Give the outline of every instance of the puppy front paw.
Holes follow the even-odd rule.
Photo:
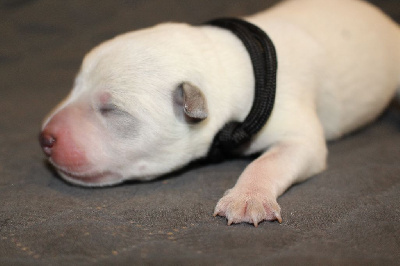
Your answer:
[[[255,227],[264,220],[272,221],[277,220],[280,224],[282,221],[279,205],[273,197],[258,192],[250,191],[244,191],[234,188],[233,189],[227,190],[224,195],[217,204],[214,212],[214,216],[224,216],[228,219],[228,224],[246,222],[254,224]]]

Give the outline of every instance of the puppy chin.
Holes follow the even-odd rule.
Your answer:
[[[57,169],[58,174],[65,180],[70,183],[74,185],[84,186],[89,187],[100,187],[111,186],[119,184],[123,182],[124,180],[122,176],[116,173],[108,172],[109,171],[96,173],[95,172],[91,173],[75,173],[66,171],[59,169]]]

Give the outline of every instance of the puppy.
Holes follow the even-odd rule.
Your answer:
[[[244,121],[253,103],[255,79],[250,58],[242,42],[228,30],[208,25],[196,26],[174,23],[166,23],[147,29],[123,34],[101,44],[86,55],[69,96],[45,119],[40,137],[41,144],[46,155],[62,177],[72,183],[85,186],[105,186],[120,183],[128,179],[149,180],[182,167],[191,161],[206,156],[216,133],[229,121]],[[267,33],[275,45],[278,63],[275,104],[270,117],[265,125],[242,151],[242,155],[264,152],[246,168],[233,188],[227,191],[217,204],[214,214],[227,217],[228,224],[246,222],[256,225],[263,220],[282,220],[277,197],[293,184],[323,171],[326,166],[327,149],[325,141],[335,139],[375,119],[385,108],[394,96],[400,81],[400,28],[374,6],[358,0],[290,0],[246,19]]]

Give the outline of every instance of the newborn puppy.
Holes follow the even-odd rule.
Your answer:
[[[70,95],[44,120],[40,141],[46,155],[62,177],[72,183],[85,186],[103,186],[117,184],[129,179],[149,180],[182,167],[191,161],[206,156],[217,132],[229,121],[243,121],[252,107],[255,81],[251,60],[242,42],[231,31],[210,25],[192,26],[186,24],[166,23],[151,28],[124,34],[103,43],[86,55]],[[325,141],[335,139],[375,119],[385,108],[394,96],[400,81],[400,29],[393,21],[371,5],[357,0],[290,0],[246,19],[267,33],[275,45],[278,63],[275,104],[271,116],[263,127],[242,150],[243,155],[264,152],[244,170],[234,187],[226,192],[215,208],[215,215],[226,216],[228,224],[246,222],[256,225],[263,220],[282,220],[277,198],[291,185],[323,171],[326,166],[327,147]]]

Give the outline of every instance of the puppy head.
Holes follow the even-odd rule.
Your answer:
[[[127,179],[150,179],[179,168],[195,158],[201,157],[206,153],[214,133],[206,130],[209,125],[208,105],[204,92],[198,88],[210,86],[203,79],[202,69],[208,69],[202,64],[201,55],[193,48],[196,37],[191,31],[189,26],[181,25],[167,25],[123,35],[102,44],[90,52],[85,58],[70,95],[45,119],[40,136],[40,143],[49,160],[64,179],[76,184],[91,186],[100,186],[120,183]]]

